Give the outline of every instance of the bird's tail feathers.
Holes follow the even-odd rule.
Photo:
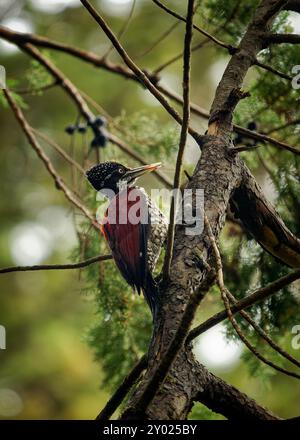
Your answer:
[[[156,320],[159,308],[159,295],[158,286],[154,280],[151,273],[149,272],[148,272],[146,280],[145,286],[143,289],[144,296],[150,308],[152,314],[153,320],[154,323]]]

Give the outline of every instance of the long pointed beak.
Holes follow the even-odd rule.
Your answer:
[[[129,180],[133,180],[145,174],[153,171],[161,167],[161,163],[159,162],[160,163],[156,163],[148,165],[138,167],[130,169],[131,170],[127,171],[124,177],[129,181]]]

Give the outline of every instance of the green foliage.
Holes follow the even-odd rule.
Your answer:
[[[222,415],[215,413],[205,406],[199,403],[195,403],[188,418],[190,420],[223,420],[225,419]]]
[[[10,89],[11,93],[13,99],[17,104],[20,107],[25,110],[28,108],[28,105],[22,96],[16,92],[15,93],[12,89],[18,86],[20,82],[17,80],[10,78],[6,80],[7,85],[7,88]],[[4,95],[1,92],[0,97],[0,107],[2,107],[6,109],[8,106],[8,104]]]
[[[245,2],[238,2],[235,0],[206,0],[205,2],[201,2],[201,6],[198,13],[200,16],[201,21],[200,23],[204,25],[210,30],[216,30],[220,38],[226,39],[226,42],[233,45],[237,45],[245,30],[245,28],[260,0],[253,0]]]
[[[32,90],[33,94],[40,96],[43,94],[42,88],[53,82],[53,80],[51,76],[45,68],[36,60],[31,60],[30,65],[26,73],[25,77],[29,90]],[[44,53],[46,57],[51,59],[48,53]]]
[[[119,129],[118,134],[128,141],[136,151],[149,159],[149,161],[154,160],[168,161],[169,165],[171,160],[175,161],[175,155],[179,139],[179,130],[178,125],[171,123],[162,126],[158,116],[145,111],[128,115],[123,111],[120,117],[116,118],[115,123]]]

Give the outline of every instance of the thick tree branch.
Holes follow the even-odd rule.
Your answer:
[[[300,14],[300,0],[289,0],[284,8],[286,10],[294,11],[295,12],[299,12]]]
[[[215,412],[220,413],[230,420],[246,420],[250,421],[261,420],[277,420],[278,418],[269,411],[259,405],[252,399],[221,379],[209,372],[203,367],[202,368],[201,381],[198,394],[196,395],[195,400],[202,403]]]
[[[183,315],[181,324],[178,328],[170,344],[167,348],[162,358],[162,360],[155,368],[155,370],[150,380],[140,396],[136,406],[132,406],[124,412],[122,418],[126,419],[129,418],[144,418],[147,408],[154,397],[157,391],[163,382],[174,360],[182,347],[190,326],[194,317],[197,306],[203,297],[207,292],[215,276],[210,275],[202,286],[200,286],[190,300],[186,307]]]
[[[257,290],[251,294],[234,304],[231,308],[233,314],[250,307],[255,304],[262,301],[277,292],[284,287],[300,278],[300,270],[296,270],[284,276],[262,288]],[[126,396],[142,372],[147,366],[146,356],[145,354],[135,366],[116,391],[96,419],[105,420],[109,419],[119,406]],[[186,346],[190,344],[196,337],[228,318],[227,312],[225,309],[217,313],[206,321],[201,324],[190,331],[185,341]],[[213,381],[218,384],[218,388],[220,388],[220,384],[227,389],[228,385],[220,379],[213,376]],[[210,393],[206,391],[205,396],[201,393],[201,398],[204,404]],[[230,394],[236,393],[238,391],[229,386]],[[212,399],[210,398],[210,404],[212,405]]]
[[[300,44],[300,35],[296,34],[270,34],[265,37],[265,41],[267,45],[270,44],[286,44],[284,43],[291,44]]]
[[[147,416],[152,420],[184,420],[191,409],[194,401],[198,401],[204,404],[215,412],[220,413],[230,420],[275,420],[278,418],[245,394],[223,380],[209,372],[204,366],[196,361],[191,351],[187,349],[181,351],[180,355],[176,358],[168,376],[153,400],[152,404],[148,411]]]

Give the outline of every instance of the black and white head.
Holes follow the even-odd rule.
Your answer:
[[[115,192],[116,193],[128,186],[133,186],[137,178],[147,173],[155,170],[162,165],[159,163],[132,168],[127,167],[117,162],[104,162],[90,168],[86,173],[87,178],[96,191],[101,191],[105,194],[107,189]]]

